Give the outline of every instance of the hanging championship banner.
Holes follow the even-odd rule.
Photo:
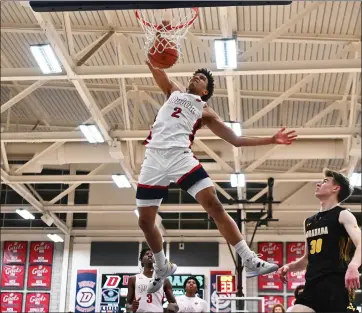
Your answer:
[[[296,300],[294,296],[287,296],[287,308],[288,308],[294,305],[295,304],[295,300]]]
[[[51,287],[51,281],[52,267],[47,265],[30,265],[28,269],[28,278],[27,287],[30,289],[38,288],[43,289],[50,289]]]
[[[27,242],[23,241],[5,241],[4,244],[3,260],[3,264],[25,264],[27,251]]]
[[[22,311],[23,294],[18,292],[2,292],[0,296],[0,304],[1,312],[21,313]]]
[[[305,243],[303,242],[288,242],[286,246],[286,253],[287,263],[293,262],[300,258],[304,256],[305,250]],[[296,287],[300,285],[305,283],[305,270],[298,272],[288,272],[287,277],[288,281],[287,282],[287,290],[290,291],[294,291]]]
[[[78,270],[77,273],[76,294],[75,309],[75,313],[96,313],[96,290],[97,274],[97,270]]]
[[[284,298],[283,296],[275,295],[259,295],[259,297],[264,297],[264,307],[265,313],[271,313],[272,311],[273,306],[277,304],[280,304],[284,306]],[[259,312],[262,312],[262,304],[260,300],[259,303]]]
[[[222,275],[230,275],[233,273],[230,271],[211,271],[210,274],[210,311],[212,312],[216,312],[216,302],[217,298],[226,298],[233,296],[233,294],[218,294],[216,289],[217,277],[217,276]],[[219,299],[218,304],[219,308],[219,312],[231,312],[231,301],[226,299],[225,300],[221,300]]]
[[[278,264],[280,267],[283,263],[283,243],[279,242],[258,242],[258,253],[262,255],[262,259],[268,262]],[[283,291],[283,284],[276,273],[276,272],[269,274],[258,276],[258,290],[261,291],[269,290],[279,291]]]
[[[34,312],[45,313],[49,312],[50,297],[50,293],[27,293],[26,298],[25,307],[25,311],[26,313],[30,312]]]
[[[3,265],[2,270],[1,288],[2,287],[13,287],[22,289],[24,286],[25,270],[25,266],[23,265]]]
[[[54,243],[49,241],[42,241],[38,242],[31,242],[30,249],[29,264],[45,264],[52,265],[53,261],[53,257]]]

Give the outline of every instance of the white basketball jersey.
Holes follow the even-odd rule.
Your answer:
[[[206,301],[196,296],[194,297],[187,297],[186,295],[182,295],[175,298],[179,307],[179,312],[203,312],[205,313],[209,311],[208,306]]]
[[[139,305],[137,312],[163,312],[162,300],[164,294],[163,287],[156,292],[151,294],[147,294],[147,288],[151,278],[147,277],[142,273],[136,275],[135,292],[135,298],[136,300],[140,298]]]
[[[203,109],[206,103],[202,101],[200,96],[187,93],[183,93],[179,91],[176,91],[171,94],[169,98],[161,108],[158,113],[149,135],[144,143],[146,147],[162,149],[177,148],[189,148],[193,142],[196,131],[201,127],[201,121]]]

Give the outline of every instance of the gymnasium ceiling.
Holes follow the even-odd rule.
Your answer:
[[[212,69],[217,80],[215,94],[209,103],[224,120],[242,121],[244,135],[261,136],[273,135],[281,126],[296,129],[300,139],[290,147],[265,147],[234,149],[215,137],[206,129],[200,130],[193,149],[217,184],[218,193],[225,200],[232,198],[265,201],[266,182],[269,176],[276,180],[275,192],[282,203],[275,206],[275,211],[288,212],[281,222],[287,226],[293,224],[293,213],[298,214],[297,225],[302,221],[298,191],[309,188],[320,179],[322,168],[327,167],[347,173],[360,172],[361,82],[361,3],[357,1],[295,1],[289,6],[274,6],[201,8],[199,17],[182,42],[183,56],[176,65],[167,71],[172,78],[185,85],[195,68],[206,67]],[[8,185],[30,203],[33,211],[57,213],[81,212],[95,215],[93,206],[55,206],[42,201],[27,185],[55,183],[69,184],[73,189],[80,183],[103,185],[112,184],[111,172],[124,172],[134,184],[140,170],[143,151],[141,140],[145,138],[159,108],[164,98],[144,64],[144,35],[132,11],[96,11],[53,13],[34,13],[26,1],[1,1],[1,182]],[[221,71],[216,69],[213,40],[217,38],[230,37],[236,33],[238,41],[238,68],[233,71]],[[50,42],[63,67],[63,73],[52,76],[43,76],[28,46]],[[96,123],[108,142],[95,146],[87,143],[77,126],[85,121]],[[104,212],[116,214],[124,210],[133,215],[134,191],[128,191],[129,205],[104,206]],[[229,177],[231,172],[245,172],[248,184],[246,188],[230,188]],[[169,204],[163,212],[202,212],[196,204]],[[69,169],[91,173],[87,175],[39,175],[43,169]],[[350,201],[352,210],[359,211],[360,188]],[[57,226],[64,231],[70,231],[62,221],[56,221]],[[304,204],[303,209],[315,210],[315,202]],[[2,212],[14,212],[16,206],[5,206]],[[136,229],[136,223],[133,219],[128,229]]]

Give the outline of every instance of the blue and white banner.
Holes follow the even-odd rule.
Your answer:
[[[97,270],[78,270],[77,273],[76,296],[75,303],[75,313],[96,313],[96,290],[97,274]]]

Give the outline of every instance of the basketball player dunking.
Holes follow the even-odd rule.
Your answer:
[[[178,313],[178,306],[173,293],[171,283],[167,278],[164,282],[163,288],[152,294],[146,292],[154,270],[153,266],[154,260],[152,251],[148,249],[142,249],[139,259],[143,268],[143,272],[129,278],[128,287],[127,302],[126,306],[127,312],[149,312],[153,313],[158,312],[164,312],[162,302],[164,293],[169,304],[167,310],[169,312]]]
[[[323,182],[317,183],[315,194],[321,205],[319,212],[305,220],[304,225],[306,240],[305,254],[301,259],[279,268],[278,273],[282,281],[286,282],[286,273],[306,270],[306,282],[303,292],[296,300],[295,304],[290,312],[346,312],[350,300],[348,294],[353,294],[353,290],[360,287],[359,274],[358,269],[361,264],[361,231],[353,214],[348,210],[342,208],[338,205],[347,199],[352,194],[352,189],[347,178],[340,173],[325,169]],[[351,244],[351,239],[356,248],[354,255],[348,266],[349,252]]]
[[[212,74],[206,69],[197,70],[189,82],[188,89],[184,91],[167,77],[163,70],[155,69],[148,63],[151,72],[156,82],[164,93],[167,99],[159,111],[150,133],[144,143],[146,147],[145,157],[139,178],[136,197],[136,201],[139,212],[139,226],[143,231],[148,244],[154,253],[155,263],[154,279],[150,283],[147,293],[155,292],[162,287],[164,279],[176,271],[177,266],[167,261],[162,246],[162,239],[161,234],[155,224],[156,215],[162,200],[167,194],[170,182],[175,182],[197,200],[214,220],[219,230],[224,237],[236,250],[241,257],[247,270],[247,277],[273,272],[279,269],[277,265],[268,263],[257,257],[255,253],[250,250],[242,236],[235,222],[227,213],[218,199],[213,182],[193,154],[190,148],[197,130],[205,125],[216,135],[236,147],[275,144],[290,144],[297,138],[293,131],[285,133],[284,128],[271,137],[265,138],[249,138],[237,136],[231,128],[227,127],[221,119],[206,103],[212,95],[214,90],[214,80]]]
[[[179,307],[179,312],[182,313],[193,312],[204,313],[209,312],[208,305],[206,301],[198,297],[196,294],[200,288],[200,285],[196,277],[190,276],[185,280],[184,285],[185,295],[179,296],[176,299],[177,303]]]

